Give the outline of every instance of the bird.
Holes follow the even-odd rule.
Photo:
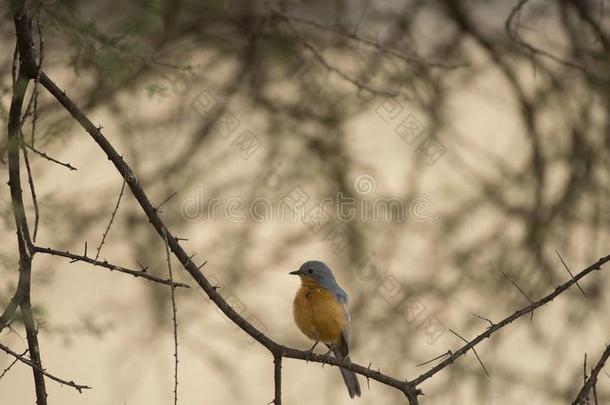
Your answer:
[[[288,273],[300,276],[301,286],[294,297],[293,308],[294,321],[302,333],[316,342],[310,350],[311,352],[319,342],[324,343],[333,354],[338,359],[349,359],[350,341],[350,315],[348,307],[348,295],[338,284],[331,270],[324,262],[317,260],[311,260],[302,264],[298,270]],[[339,368],[351,399],[362,394],[357,376],[353,371]]]

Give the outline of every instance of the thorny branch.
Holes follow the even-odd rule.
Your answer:
[[[178,401],[178,365],[179,361],[178,356],[178,335],[177,328],[178,330],[177,319],[177,313],[175,295],[175,287],[173,279],[173,273],[171,263],[171,258],[169,248],[167,241],[167,235],[164,235],[165,248],[166,254],[167,264],[170,282],[173,326],[174,350],[174,405],[177,405]]]
[[[112,271],[116,271],[134,276],[135,277],[141,277],[154,282],[171,286],[172,282],[170,279],[164,279],[147,272],[147,268],[145,267],[139,270],[130,269],[122,266],[116,265],[105,260],[103,261],[96,260],[88,256],[75,254],[68,251],[62,251],[55,249],[37,246],[33,246],[34,252],[44,254],[63,257],[71,259],[71,264],[78,261],[91,264],[91,265],[108,269]],[[191,288],[188,284],[177,282],[173,282],[174,287]]]
[[[282,365],[282,355],[274,355],[274,396],[273,405],[281,405],[282,401],[281,396],[281,389],[282,371],[281,373]]]
[[[19,358],[15,357],[14,361],[9,364],[0,375],[0,381],[8,372],[19,360]],[[28,349],[27,349],[20,355],[23,356],[28,353]]]
[[[90,386],[78,384],[73,381],[68,381],[55,376],[49,373],[40,367],[34,362],[30,359],[27,359],[24,355],[25,353],[20,355],[12,350],[6,346],[0,343],[0,349],[7,353],[15,358],[15,361],[20,361],[25,364],[38,371],[45,376],[50,379],[64,385],[71,387],[75,389],[80,393],[85,389],[91,389]]]
[[[602,266],[610,261],[610,255],[598,259],[596,263],[590,265],[569,280],[555,288],[555,290],[538,300],[533,302],[500,321],[487,328],[485,332],[482,333],[463,346],[442,362],[428,371],[416,378],[412,383],[417,386],[443,369],[487,338],[509,324],[521,317],[550,302],[567,290],[578,281],[594,271],[601,270]]]
[[[125,181],[123,181],[117,201],[108,224],[104,232],[101,240],[97,248],[96,255],[94,261],[98,259],[107,236],[109,232],[114,220],[122,199],[125,187]]]

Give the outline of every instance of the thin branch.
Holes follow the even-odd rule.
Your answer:
[[[421,366],[426,365],[442,358],[444,358],[448,356],[452,356],[452,354],[450,350],[432,359],[422,363],[417,364],[416,367],[420,367]]]
[[[125,180],[123,180],[118,199],[115,206],[108,224],[104,232],[101,240],[99,246],[98,244],[96,255],[94,260],[98,260],[103,245],[109,232],[114,220],[120,204],[124,192],[125,186]]]
[[[26,142],[24,142],[25,146],[32,151],[37,155],[45,159],[62,166],[67,168],[72,171],[76,171],[78,169],[69,163],[65,163],[53,158],[44,152],[39,151],[35,147],[31,145]]]
[[[0,376],[0,381],[6,374],[19,360],[16,356],[14,360],[7,368],[6,367]],[[21,355],[22,356],[24,356],[30,350],[26,349]]]
[[[472,347],[472,350],[475,355],[477,359],[484,371],[488,378],[489,377],[490,377],[489,373],[483,363],[474,347]],[[468,343],[468,341],[456,332],[451,329],[449,329],[449,331],[466,343]]]
[[[274,354],[274,398],[273,405],[281,405],[282,401],[281,396],[281,382],[282,376],[281,372],[282,366],[282,357],[281,353],[279,354]]]
[[[35,107],[37,107],[38,89],[39,86],[40,72],[42,68],[44,59],[44,42],[41,29],[39,18],[37,18],[37,24],[39,39],[39,56],[37,64],[37,73],[34,78],[34,87],[31,94],[30,98],[25,111],[20,121],[19,126],[20,131],[26,121],[32,113],[32,109],[34,108],[33,114],[35,115],[37,121],[37,112]],[[33,130],[35,131],[35,121],[33,121],[34,126]]]
[[[610,262],[610,255],[606,255],[584,269],[569,280],[555,288],[555,290],[538,300],[516,311],[499,322],[490,327],[484,332],[479,335],[453,353],[452,357],[442,362],[413,380],[412,383],[417,386],[442,370],[459,357],[463,356],[469,350],[491,336],[498,331],[524,315],[552,301],[572,286],[578,281],[594,271],[601,270],[603,265]]]
[[[606,345],[605,351],[603,353],[595,367],[592,369],[591,374],[584,384],[582,388],[579,392],[576,398],[572,403],[572,405],[578,405],[585,404],[590,392],[596,385],[598,376],[600,372],[603,368],[606,362],[610,356],[610,345]]]
[[[350,83],[360,90],[364,89],[376,95],[382,95],[390,97],[397,97],[401,92],[395,92],[375,89],[357,79],[355,79],[329,63],[313,44],[303,39],[298,31],[290,19],[284,19],[294,34],[298,39],[313,55],[318,61],[321,64],[329,71],[335,73],[344,80]]]
[[[38,107],[39,85],[39,73],[35,80],[35,85],[33,91],[33,97],[34,101],[33,108],[33,115],[31,125],[31,139],[32,149],[35,145],[36,132],[38,117]],[[37,19],[37,27],[39,42],[39,50],[40,54],[39,61],[39,72],[42,67],[43,62],[44,58],[44,38],[42,34],[42,30],[40,22],[40,16]]]
[[[353,41],[361,43],[371,48],[376,49],[383,53],[390,55],[405,62],[435,68],[453,69],[466,66],[465,64],[446,64],[439,62],[428,62],[423,59],[414,53],[407,55],[388,48],[383,46],[378,42],[358,36],[354,31],[354,33],[335,27],[324,25],[312,20],[286,14],[278,10],[272,9],[272,14],[286,21],[290,21],[343,36]]]
[[[174,197],[179,193],[177,191],[173,193],[160,203],[156,208],[156,209],[158,212],[162,212],[161,209],[161,208],[166,204]]]
[[[505,30],[509,38],[522,48],[528,51],[532,56],[541,55],[565,66],[586,73],[585,67],[576,63],[570,61],[556,56],[545,50],[535,47],[526,41],[520,36],[518,30],[519,26],[518,21],[515,27],[513,22],[517,16],[519,16],[521,10],[529,0],[520,0],[520,2],[514,7],[505,23]]]
[[[172,310],[173,330],[174,344],[174,356],[175,360],[174,365],[174,405],[177,405],[178,401],[178,361],[179,363],[178,354],[178,336],[177,313],[175,295],[175,288],[173,278],[173,274],[171,264],[171,259],[170,252],[167,240],[167,235],[165,234],[164,236],[167,264],[170,281],[171,296]]]
[[[494,323],[489,319],[473,313],[472,312],[472,316],[485,321],[489,322],[490,326],[490,327],[494,325]]]
[[[32,171],[30,163],[28,156],[27,150],[24,145],[23,140],[21,143],[21,147],[23,154],[27,173],[28,181],[29,186],[33,204],[35,216],[34,229],[32,237],[33,242],[35,242],[37,236],[40,217],[39,207],[33,179]]]
[[[381,95],[389,97],[396,97],[400,95],[400,92],[376,89],[364,83],[357,79],[353,78],[339,69],[330,64],[322,55],[317,49],[314,45],[309,42],[305,41],[304,46],[311,51],[311,52],[318,61],[321,64],[328,70],[335,73],[344,80],[352,84],[357,88],[361,90],[366,90],[372,93],[377,95]]]
[[[533,302],[529,297],[519,286],[510,276],[500,269],[500,272],[515,286],[528,301],[529,301],[531,305]],[[533,311],[532,309],[530,320],[533,318]]]
[[[587,380],[587,353],[584,354],[583,369],[583,384],[585,384]]]
[[[29,359],[13,351],[6,346],[0,343],[0,349],[12,356],[17,360],[21,362],[38,371],[46,377],[63,385],[71,387],[75,389],[81,394],[83,389],[91,389],[90,386],[78,384],[73,381],[68,381],[55,376],[49,373],[43,369],[39,367],[36,363]]]
[[[62,251],[50,248],[46,248],[38,246],[34,246],[34,252],[39,253],[63,257],[71,259],[71,263],[79,261],[91,264],[91,265],[108,269],[112,271],[116,271],[134,276],[135,277],[141,277],[154,282],[167,285],[171,285],[171,281],[168,279],[163,279],[157,276],[148,273],[146,268],[139,270],[130,269],[117,265],[111,263],[106,260],[101,261],[85,256],[72,253],[68,251]],[[174,282],[174,287],[190,288],[190,286],[184,283]]]
[[[564,260],[560,254],[556,249],[555,252],[559,258],[567,272],[569,273],[572,278],[574,277],[572,273]],[[585,297],[588,297],[587,293],[583,290],[578,282],[576,282],[576,285],[581,292]]]

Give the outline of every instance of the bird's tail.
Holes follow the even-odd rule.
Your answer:
[[[340,371],[349,394],[351,399],[361,395],[361,391],[357,376],[353,371],[342,368],[340,368]],[[332,348],[331,349],[333,353],[336,358],[349,358],[349,356],[345,356],[338,350],[340,349]]]

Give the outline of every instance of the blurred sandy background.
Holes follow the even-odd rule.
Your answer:
[[[209,261],[203,270],[247,319],[255,319],[273,340],[306,350],[311,344],[292,323],[292,299],[299,281],[287,274],[309,258],[328,262],[352,301],[353,361],[401,378],[415,378],[430,366],[415,366],[462,344],[448,329],[472,339],[488,325],[472,313],[498,321],[528,302],[499,271],[507,272],[535,300],[569,278],[554,251],[559,250],[575,273],[608,252],[610,212],[608,52],[574,5],[532,1],[520,12],[520,35],[559,56],[564,62],[522,50],[506,35],[504,24],[515,4],[508,2],[327,2],[272,4],[273,9],[336,29],[330,30],[273,17],[263,3],[215,2],[137,2],[127,5],[73,1],[34,6],[44,27],[46,71],[90,116],[135,170],[150,198],[157,203],[178,192],[163,208],[162,217],[198,262]],[[168,404],[173,400],[173,344],[168,287],[60,258],[35,256],[33,293],[44,366],[53,374],[94,387],[82,394],[48,381],[49,402],[56,404]],[[490,378],[470,353],[423,385],[422,404],[550,404],[571,402],[581,385],[584,354],[594,364],[608,340],[606,271],[591,274],[581,285],[590,297],[572,289],[528,319],[520,319],[477,348]],[[121,188],[121,178],[90,137],[42,90],[36,145],[47,153],[78,168],[75,172],[32,156],[41,217],[37,244],[81,253],[86,240],[91,253],[100,240]],[[272,356],[223,317],[197,288],[178,290],[180,404],[266,404],[273,400]],[[246,209],[258,198],[276,204],[296,187],[308,194],[313,207],[325,198],[352,197],[357,207],[392,196],[402,203],[405,221],[372,220],[370,209],[365,217],[343,222],[331,207],[324,230],[314,233],[303,220],[259,219]],[[164,247],[127,189],[100,257],[131,268],[147,264],[151,271],[166,278]],[[286,404],[351,403],[335,368],[284,359],[283,399]],[[18,257],[8,187],[1,188],[0,302],[7,302],[16,286]],[[34,403],[31,369],[17,364],[0,381],[0,404]],[[2,120],[10,102],[13,29],[7,10],[2,23]],[[405,403],[402,396],[387,387],[361,379],[363,404]],[[340,35],[344,30],[410,57],[409,62]],[[26,344],[18,322],[14,332],[3,331],[1,342],[21,352]],[[610,401],[610,378],[602,372],[597,390],[602,404]],[[325,66],[306,46],[311,43],[327,63],[366,88],[360,88]],[[608,19],[605,12],[593,16],[608,39]],[[174,260],[176,279],[194,285]],[[256,147],[243,150],[244,133],[254,137]],[[327,234],[335,226],[345,236],[339,242]],[[247,208],[225,212],[239,198]],[[461,13],[477,28],[469,33]],[[1,355],[0,371],[13,360]],[[595,2],[582,2],[592,14]]]

